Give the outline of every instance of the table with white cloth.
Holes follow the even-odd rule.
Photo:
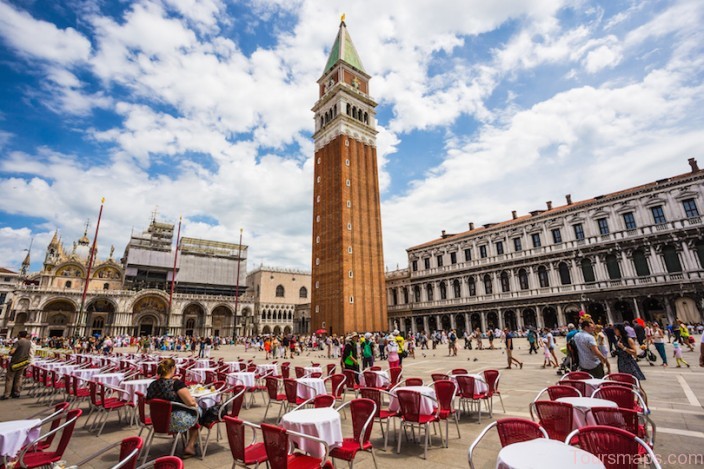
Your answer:
[[[418,392],[424,396],[430,397],[431,399],[421,398],[420,403],[420,415],[429,415],[433,414],[435,407],[435,403],[432,399],[436,399],[436,396],[434,388],[427,386],[405,386],[395,388],[389,399],[389,410],[395,412],[400,410],[400,405],[398,400],[395,395],[397,391],[401,390]]]
[[[585,451],[556,440],[539,438],[532,440],[511,444],[504,447],[499,451],[496,465],[496,469],[562,469],[566,467],[578,467],[582,469],[601,469],[605,467],[599,458]]]
[[[89,368],[85,369],[75,369],[71,371],[71,375],[79,378],[83,380],[88,381],[92,379],[96,375],[100,374],[100,369],[96,368]]]
[[[573,413],[573,430],[589,425],[594,425],[596,424],[591,413],[587,411],[593,407],[609,407],[616,408],[617,404],[613,401],[602,399],[586,397],[564,397],[556,399],[557,402],[562,402],[571,404],[574,408]]]
[[[215,372],[218,370],[215,368],[193,368],[186,371],[186,376],[191,378],[194,381],[200,383],[204,383],[206,378],[206,371]]]
[[[234,372],[243,371],[246,367],[246,366],[243,362],[235,361],[230,361],[228,362],[224,362],[224,365],[227,365],[230,372]]]
[[[384,370],[367,370],[377,375],[377,383],[381,386],[385,386],[391,383],[388,371]],[[366,386],[366,382],[364,378],[364,373],[359,374],[360,386]]]
[[[243,385],[246,387],[251,387],[255,386],[255,372],[236,372],[234,373],[230,373],[226,375],[226,381],[229,386]]]
[[[290,412],[284,415],[282,419],[281,425],[288,430],[316,437],[328,443],[330,448],[337,446],[343,441],[340,416],[338,412],[332,408],[319,408],[317,409],[303,409]],[[297,443],[298,447],[303,451],[314,457],[321,458],[325,455],[324,447],[319,443],[292,435],[291,440]]]
[[[204,410],[215,405],[220,402],[220,395],[211,387],[205,387],[198,385],[188,388],[191,394],[197,402],[198,406]]]
[[[256,366],[256,372],[261,375],[267,374],[270,375],[279,375],[279,369],[277,364],[261,364]]]
[[[120,387],[125,390],[127,400],[131,400],[136,406],[137,403],[137,397],[136,393],[139,392],[145,395],[150,384],[156,380],[151,378],[147,378],[145,379],[139,379],[122,381],[120,384]]]
[[[0,422],[0,455],[4,458],[14,458],[21,449],[39,436],[42,427],[37,426],[41,423],[41,419],[32,419],[28,420],[19,420]]]
[[[80,365],[68,365],[64,364],[64,365],[56,367],[54,370],[57,374],[61,376],[69,374],[70,375],[72,371],[80,367]]]
[[[304,377],[310,377],[312,373],[321,373],[322,375],[322,368],[318,366],[308,366],[304,367],[305,374]]]
[[[125,374],[120,372],[115,372],[113,373],[105,373],[97,374],[92,377],[92,380],[98,382],[105,384],[112,387],[119,387],[120,383],[124,380]]]
[[[488,384],[487,384],[483,375],[477,374],[459,374],[453,375],[449,375],[450,380],[457,384],[457,376],[466,376],[471,377],[475,379],[475,388],[474,390],[476,394],[487,393],[489,390]],[[459,393],[459,387],[458,390]]]
[[[585,388],[586,394],[584,397],[590,397],[596,389],[598,389],[603,383],[608,381],[608,380],[596,378],[587,379],[581,380],[585,384]]]
[[[297,394],[300,398],[305,400],[313,398],[318,395],[327,394],[324,380],[321,378],[299,378],[295,380],[298,384],[297,389]]]
[[[206,358],[200,358],[196,360],[196,367],[201,368],[209,368],[210,366],[210,359]]]

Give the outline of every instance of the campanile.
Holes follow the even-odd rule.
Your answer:
[[[322,75],[318,81],[319,98],[312,110],[315,114],[314,198],[313,206],[311,326],[313,330],[321,328],[339,335],[354,331],[361,332],[387,329],[387,317],[380,204],[376,147],[375,112],[376,104],[369,94],[369,76],[365,71],[343,19]]]

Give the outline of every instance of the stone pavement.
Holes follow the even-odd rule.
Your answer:
[[[663,458],[664,467],[702,467],[704,463],[704,410],[701,405],[704,400],[704,369],[698,367],[698,351],[683,353],[692,368],[674,368],[650,367],[641,362],[647,378],[644,384],[657,428],[655,452]],[[429,382],[431,373],[446,372],[452,368],[466,368],[471,372],[479,372],[488,368],[498,368],[502,372],[500,385],[506,410],[505,415],[497,398],[494,402],[494,417],[517,416],[529,418],[528,405],[540,389],[556,382],[559,378],[552,369],[542,369],[542,354],[529,355],[526,341],[516,340],[515,356],[526,363],[522,369],[505,370],[505,356],[502,350],[459,350],[459,357],[447,357],[447,346],[441,346],[436,350],[417,350],[415,359],[408,357],[403,363],[404,377],[420,377]],[[467,448],[492,419],[483,412],[480,425],[476,414],[463,415],[460,421],[461,438],[457,437],[456,427],[450,426],[449,448],[440,448],[438,436],[433,438],[433,445],[428,451],[428,459],[423,461],[423,445],[403,440],[400,455],[392,449],[394,439],[390,438],[388,451],[383,451],[383,440],[377,423],[371,433],[379,468],[399,467],[408,463],[430,468],[467,468]],[[81,417],[65,458],[70,464],[113,442],[137,434],[139,428],[126,426],[117,422],[117,416],[111,416],[100,438],[81,428],[86,417]],[[230,467],[232,460],[223,427],[223,439],[217,443],[213,432],[206,459],[192,458],[186,461],[186,469]],[[40,409],[34,399],[24,398],[17,400],[0,401],[0,420],[14,420],[28,416]],[[499,447],[498,438],[495,432],[490,432],[474,453],[477,468],[494,468]],[[244,358],[263,363],[263,352],[250,352],[245,355],[243,346],[226,346],[212,353],[214,357],[224,356],[228,359]],[[260,396],[251,409],[243,409],[239,417],[252,422],[261,422],[265,409]],[[292,365],[307,365],[313,360],[324,364],[338,361],[326,359],[323,352],[306,352],[292,360]],[[155,439],[150,458],[168,454],[171,442]],[[369,468],[373,466],[370,454],[361,453],[354,464],[361,468]],[[116,456],[108,454],[91,467],[100,468],[110,467]],[[344,436],[351,435],[351,421],[342,419]],[[272,424],[278,409],[273,406],[267,421]],[[611,366],[616,371],[615,358]]]

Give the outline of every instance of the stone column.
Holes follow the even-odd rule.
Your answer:
[[[469,315],[468,313],[464,313],[465,323],[465,330],[470,331],[472,330],[472,326],[469,319]]]
[[[480,312],[481,324],[482,332],[486,332],[487,328],[487,321],[486,317],[487,313],[483,312],[481,314]]]
[[[456,323],[455,314],[449,314],[450,318],[450,321],[451,329],[456,329]]]
[[[442,330],[442,328],[441,315],[437,314],[436,315],[436,329],[438,330]]]
[[[428,315],[424,315],[423,318],[423,323],[424,331],[427,335],[428,334],[430,333],[429,329],[428,320]]]
[[[636,318],[640,318],[641,317],[641,313],[639,307],[637,299],[634,296],[633,300],[635,316]]]
[[[615,323],[614,318],[611,311],[610,305],[608,301],[604,301],[604,302],[606,309],[607,319],[609,323]]]
[[[663,299],[669,323],[674,325],[677,318],[675,313],[672,308],[671,302],[669,297],[665,296]]]
[[[412,332],[414,335],[417,334],[418,330],[417,329],[416,318],[413,316],[411,316],[411,328]]]
[[[596,281],[604,281],[610,279],[604,263],[604,254],[600,254],[595,256],[595,264],[594,262],[595,269],[595,273]]]
[[[498,328],[502,330],[503,330],[504,327],[503,314],[502,310],[499,308],[497,308]]]
[[[558,323],[559,326],[563,326],[566,325],[566,322],[563,310],[562,305],[558,304],[556,304],[556,308]]]
[[[685,271],[695,271],[700,270],[697,257],[693,249],[694,247],[694,243],[692,240],[685,242],[681,243],[682,250],[683,269]]]
[[[543,319],[542,311],[540,308],[536,307],[534,308],[536,320],[536,324],[539,329],[541,329],[545,327]]]

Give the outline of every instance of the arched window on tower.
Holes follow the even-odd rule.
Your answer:
[[[278,285],[276,288],[276,297],[284,297],[285,295],[285,291],[283,286],[282,285]]]
[[[398,304],[398,301],[397,292],[395,288],[393,289],[391,289],[392,299],[392,306],[394,306]]]
[[[65,284],[65,288],[71,288],[72,286],[72,282],[70,281],[66,281]]]
[[[299,291],[299,297],[302,298],[307,298],[308,296],[308,292],[306,287],[301,287]]]
[[[346,113],[348,116],[351,115],[351,110],[352,108],[350,104],[348,103],[346,106]]]
[[[364,118],[363,120],[365,124],[369,124],[369,117],[367,112],[364,113]]]
[[[352,116],[355,120],[357,117],[357,109],[358,108],[354,107],[352,109]]]

